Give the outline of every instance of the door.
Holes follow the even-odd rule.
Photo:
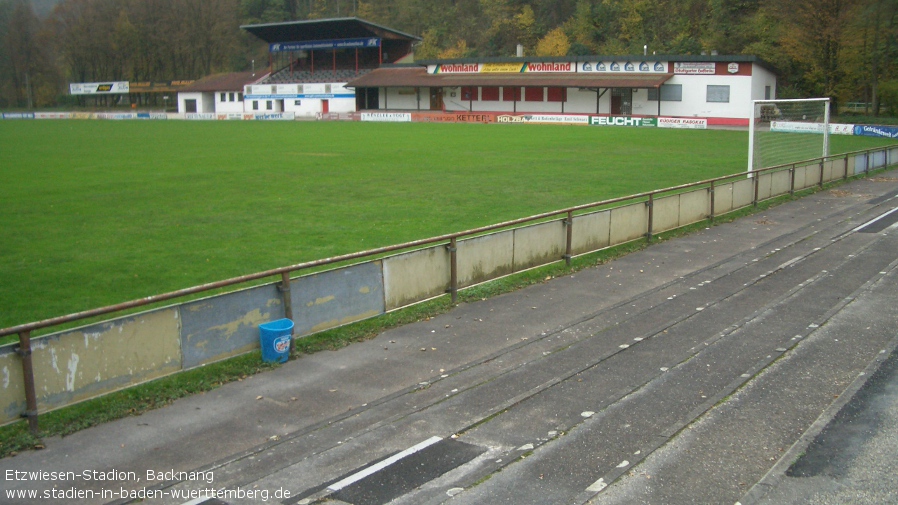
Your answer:
[[[611,105],[611,115],[619,115],[628,116],[632,114],[632,88],[612,88]]]
[[[443,101],[443,97],[442,88],[430,88],[430,110],[443,110],[444,106]]]
[[[329,100],[324,99],[320,102],[322,102],[322,113],[325,114],[329,112]]]

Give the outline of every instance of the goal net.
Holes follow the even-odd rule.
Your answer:
[[[749,132],[749,156],[748,171],[823,157],[829,155],[829,97],[809,99],[777,100],[754,100]]]

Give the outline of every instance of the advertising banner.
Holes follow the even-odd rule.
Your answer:
[[[218,113],[216,119],[219,120],[243,120],[245,115],[242,113]]]
[[[570,62],[559,63],[557,62],[547,62],[543,63],[527,63],[522,72],[533,73],[562,73],[575,72],[576,68],[574,64]]]
[[[34,113],[2,113],[2,119],[35,119]]]
[[[128,120],[137,118],[137,113],[97,113],[96,116],[97,119],[114,120]]]
[[[155,120],[168,120],[168,113],[150,112],[140,112],[136,114],[136,119]]]
[[[217,117],[215,113],[185,113],[185,119],[190,120],[215,120]]]
[[[471,73],[480,73],[483,64],[477,63],[464,64],[458,63],[460,64],[439,64],[433,66],[433,70],[428,73],[439,74]]]
[[[856,125],[854,131],[854,135],[888,138],[898,138],[898,127],[893,127],[869,125]]]
[[[481,73],[520,73],[524,67],[524,63],[485,63],[481,65]]]
[[[621,117],[607,116],[590,116],[590,124],[600,126],[617,126],[640,127],[656,127],[658,123],[656,118],[639,118],[620,116]]]
[[[674,74],[691,75],[714,75],[716,71],[715,62],[674,62]]]
[[[701,118],[673,118],[659,117],[657,126],[661,128],[695,129],[707,129],[707,119]]]
[[[495,119],[499,123],[512,123],[551,124],[578,124],[585,125],[589,124],[589,117],[582,115],[560,115],[538,114],[532,114],[530,115],[500,115]]]
[[[118,82],[90,83],[70,83],[70,95],[76,95],[111,94],[126,94],[130,92],[129,82],[124,81]]]
[[[361,121],[382,122],[412,122],[411,113],[400,113],[384,112],[380,113],[376,112],[363,112],[361,115]]]
[[[816,123],[781,121],[771,121],[770,128],[771,132],[807,133],[815,133],[820,134],[824,133],[824,125],[821,123]]]
[[[578,64],[577,71],[585,73],[598,72],[606,73],[615,72],[630,72],[653,73],[667,73],[667,64],[663,62],[639,62],[638,64],[627,61],[623,62],[609,61],[596,61],[594,62],[583,62]]]
[[[830,124],[829,127],[830,134],[847,135],[854,135],[855,125],[851,124]]]
[[[72,114],[67,112],[35,112],[34,115],[35,119],[70,119],[72,116]]]
[[[286,42],[274,43],[270,44],[269,52],[287,52],[308,50],[331,49],[364,48],[376,48],[381,46],[381,38],[355,38],[353,39],[336,39],[309,41]]]
[[[295,119],[295,112],[280,112],[278,113],[253,113],[253,119],[258,120],[273,121],[286,120],[291,121]]]
[[[412,121],[417,122],[461,123],[491,123],[496,121],[496,114],[484,113],[472,113],[465,112],[461,113],[412,113]]]

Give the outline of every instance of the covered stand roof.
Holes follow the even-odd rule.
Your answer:
[[[184,92],[208,92],[243,91],[245,85],[253,84],[265,77],[268,73],[257,76],[252,72],[240,72],[238,73],[231,73],[215,74],[196,81],[190,85],[178,90]]]
[[[587,88],[658,88],[673,76],[673,74],[646,74],[628,73],[606,74],[570,73],[537,74],[519,73],[461,74],[428,74],[426,67],[388,67],[377,69],[368,74],[350,82],[345,86],[353,88],[380,87],[451,87],[474,86],[499,87],[506,86],[520,86]]]
[[[354,18],[335,18],[250,25],[240,26],[245,30],[268,43],[323,40],[354,38],[366,38],[373,37],[391,40],[400,40],[415,41],[421,39],[418,37],[353,17]]]

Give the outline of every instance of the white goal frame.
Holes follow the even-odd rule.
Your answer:
[[[829,156],[830,112],[831,98],[809,98],[807,99],[783,99],[761,100],[753,100],[752,102],[749,126],[748,169],[749,178],[751,177],[754,167],[754,159],[756,138],[755,134],[757,125],[762,118],[756,116],[756,112],[760,109],[759,105],[769,104],[774,105],[781,103],[812,102],[820,102],[824,104],[824,122],[822,126],[823,141],[822,144],[821,157]]]

